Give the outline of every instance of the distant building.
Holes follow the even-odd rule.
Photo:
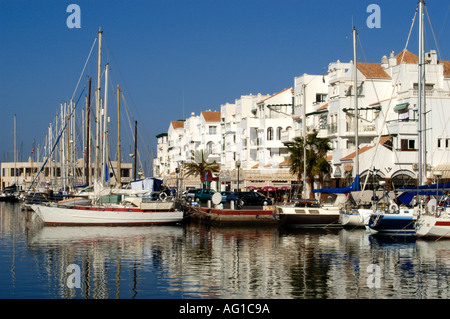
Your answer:
[[[24,190],[28,189],[34,180],[33,189],[43,191],[47,189],[62,190],[65,185],[69,190],[74,186],[85,185],[84,164],[82,159],[78,160],[75,167],[75,179],[71,171],[66,179],[61,178],[61,168],[59,163],[48,164],[41,170],[43,162],[34,162],[30,158],[28,162],[5,162],[1,163],[1,189],[16,184]],[[132,164],[121,162],[121,180],[122,184],[128,184],[132,179]],[[109,173],[109,183],[115,186],[117,179],[117,161],[111,162],[112,169]],[[94,174],[93,164],[91,166],[91,174]]]

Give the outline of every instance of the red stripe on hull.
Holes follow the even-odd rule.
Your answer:
[[[182,221],[177,221],[175,222],[148,222],[126,223],[61,223],[45,222],[45,225],[53,227],[58,226],[108,226],[112,227],[131,226],[141,227],[145,226],[168,225],[180,224],[181,222]]]
[[[143,213],[162,212],[173,212],[176,210],[172,209],[150,209],[130,208],[126,208],[106,207],[99,207],[79,206],[73,206],[75,207],[71,207],[71,209],[84,210],[91,211],[95,211],[116,212],[134,212]]]
[[[450,221],[436,221],[435,226],[445,226],[450,227]]]

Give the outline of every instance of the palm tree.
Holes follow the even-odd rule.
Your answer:
[[[322,184],[325,176],[331,172],[331,166],[326,159],[327,152],[331,150],[330,141],[328,138],[317,138],[318,133],[316,129],[306,137],[306,143],[304,137],[295,137],[293,143],[287,146],[290,154],[290,170],[292,174],[296,174],[299,182],[303,179],[304,181],[308,181],[311,191],[314,182],[315,176],[318,176]],[[306,148],[306,176],[302,176],[304,167],[304,152]],[[313,196],[311,192],[309,197]]]
[[[209,154],[204,152],[203,150],[191,151],[191,157],[190,162],[186,162],[183,166],[185,169],[186,176],[201,176],[207,172],[211,172],[211,173],[220,171],[220,165],[215,161],[211,162],[207,162],[207,158]]]

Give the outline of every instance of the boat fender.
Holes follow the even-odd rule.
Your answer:
[[[441,214],[442,212],[439,208],[436,212],[436,216],[437,218],[441,217]]]
[[[159,195],[159,199],[163,201],[167,198],[167,194],[165,192],[161,192]]]

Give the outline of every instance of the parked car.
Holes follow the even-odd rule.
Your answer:
[[[237,192],[235,193],[238,199],[237,198],[237,203],[243,206],[244,205],[272,205],[272,199],[267,197],[262,194],[258,192],[251,191],[249,192]]]
[[[212,196],[217,192],[211,189],[197,189],[195,193],[195,197],[194,200],[196,201],[207,202],[208,200],[212,200]]]
[[[235,193],[231,191],[221,191],[222,199],[221,203],[228,203],[237,199],[237,197]]]
[[[187,201],[194,201],[195,199],[195,194],[198,189],[190,189],[188,190],[187,190],[183,193],[182,197]]]

